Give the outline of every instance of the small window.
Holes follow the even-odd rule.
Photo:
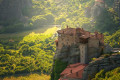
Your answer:
[[[76,76],[79,76],[77,71]]]
[[[82,52],[83,54],[83,49]]]
[[[67,44],[68,46],[68,41]]]
[[[59,38],[61,35],[62,34],[58,34]]]

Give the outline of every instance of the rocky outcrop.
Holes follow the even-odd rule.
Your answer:
[[[22,21],[25,17],[24,18],[25,14],[24,16],[25,12],[24,14],[26,8],[31,8],[32,6],[32,1],[30,0],[1,0],[0,3],[0,22],[3,22],[15,20],[21,20]]]
[[[94,77],[96,73],[103,69],[106,71],[109,71],[115,68],[120,66],[120,54],[114,54],[109,57],[108,56],[100,57],[94,61],[90,62],[88,66],[84,69],[83,75],[83,79],[81,80],[87,80]],[[106,57],[107,57],[107,58],[106,59]]]
[[[73,63],[71,64],[75,63],[80,62],[80,55],[79,44],[77,45],[72,45],[71,47],[69,46],[62,46],[64,47],[60,50],[58,50],[57,48],[56,53],[54,57],[54,60],[59,59],[63,61],[64,62],[68,62],[69,64]]]
[[[105,10],[105,2],[102,0],[95,0],[95,4],[93,6],[89,7],[86,8],[85,13],[86,17],[91,17],[95,19],[96,19],[100,16],[102,16]]]

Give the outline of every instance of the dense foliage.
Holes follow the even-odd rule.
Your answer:
[[[49,73],[53,62],[53,57],[55,49],[55,43],[54,45],[55,36],[52,35],[56,32],[57,27],[56,29],[56,27],[48,29],[46,32],[39,34],[41,33],[32,33],[26,36],[20,41],[16,43],[16,41],[12,40],[6,40],[8,41],[1,40],[0,43],[0,76],[6,76],[12,74],[16,74],[32,72],[47,73]]]
[[[99,16],[93,15],[93,17],[87,16],[88,14],[91,15],[92,15],[91,12],[86,12],[87,8],[91,8],[95,5],[94,0],[71,0],[67,1],[63,0],[45,0],[47,1],[41,0],[33,0],[33,7],[35,11],[34,10],[34,15],[31,20],[31,24],[33,24],[35,26],[43,25],[52,24],[50,23],[55,24],[62,25],[62,28],[65,28],[67,24],[70,27],[82,27],[87,30],[92,31],[99,30],[97,31],[103,32],[107,32],[112,33],[116,31],[118,29],[120,29],[119,24],[119,18],[113,7],[113,0],[105,1],[105,5],[108,6],[102,9],[101,7],[99,11],[97,10],[95,10],[96,14],[98,12],[100,12],[100,14]],[[47,23],[42,23],[42,22],[46,22]]]
[[[81,27],[89,31],[94,31],[96,30],[102,32],[106,32],[113,33],[118,29],[120,29],[119,24],[119,18],[116,11],[114,10],[113,5],[113,0],[105,1],[105,3],[106,7],[102,9],[100,7],[100,10],[95,10],[95,13],[100,12],[100,15],[96,17],[96,15],[94,15],[91,17],[92,14],[90,13],[93,13],[86,10],[89,8],[93,9],[91,8],[93,7],[95,3],[94,0],[71,0],[67,1],[63,0],[32,0],[32,10],[26,9],[23,10],[25,11],[29,10],[28,13],[30,10],[32,15],[24,15],[27,17],[27,21],[24,22],[18,21],[11,25],[7,24],[8,25],[4,24],[3,26],[7,26],[1,30],[1,33],[6,33],[17,32],[25,30],[33,29],[39,27],[43,27],[45,25],[52,25],[56,24],[58,25],[62,25],[62,28],[65,28],[67,24],[70,27]],[[10,21],[11,23],[15,21]],[[94,18],[96,19],[93,19]],[[18,28],[20,29],[17,29]]]
[[[118,47],[116,48],[120,47],[120,30],[117,31],[111,35],[110,35],[107,33],[105,33],[105,43],[109,43],[110,45],[110,46],[114,47]]]
[[[8,22],[0,22],[0,33],[7,33],[20,32],[26,30],[28,30],[41,27],[46,27],[43,25],[61,25],[62,28],[64,28],[68,25],[70,27],[81,27],[89,31],[94,31],[96,30],[105,34],[105,42],[110,44],[113,47],[120,47],[120,41],[119,43],[120,35],[120,31],[119,18],[117,12],[114,10],[113,5],[113,0],[105,0],[106,6],[104,9],[101,9],[101,14],[98,16],[95,15],[91,17],[91,12],[86,12],[87,9],[93,7],[95,2],[93,1],[95,0],[32,0],[32,10],[27,9],[23,9],[24,16],[26,19],[22,21],[14,20],[15,21],[12,20]],[[38,71],[42,73],[49,73],[52,65],[53,61],[52,61],[55,49],[54,41],[55,39],[53,35],[52,35],[55,30],[56,32],[55,27],[54,29],[40,34],[32,33],[26,36],[21,40],[15,40],[11,39],[5,40],[0,40],[0,74],[1,76],[6,75],[18,73],[25,73]],[[56,80],[58,79],[60,75],[59,75],[62,71],[67,65],[67,64],[57,60],[53,69],[52,76],[53,79]],[[27,14],[29,13],[33,14],[31,15]],[[0,0],[1,3],[2,0]]]
[[[55,60],[54,67],[53,65],[53,70],[51,74],[51,80],[58,80],[60,77],[60,73],[67,67],[67,63],[60,60]]]
[[[116,68],[114,70],[106,72],[103,70],[102,70],[98,73],[96,74],[95,78],[91,79],[94,80],[120,80],[120,67]]]
[[[33,73],[35,74],[26,75],[17,77],[13,76],[9,77],[5,77],[4,79],[1,80],[49,80],[50,78],[50,76],[42,74],[41,75],[37,74]]]

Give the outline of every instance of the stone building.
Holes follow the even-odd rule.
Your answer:
[[[91,59],[95,57],[99,57],[101,54],[103,50],[104,44],[104,38],[103,34],[97,32],[91,33],[82,29],[83,28],[70,28],[66,27],[68,28],[56,31],[58,32],[58,40],[56,40],[56,44],[57,48],[55,56],[55,58],[60,59],[69,63],[73,63],[72,64],[80,62],[82,64],[87,64],[90,60],[91,62]]]
[[[83,75],[82,75],[86,66],[87,66],[87,64],[83,64],[78,63],[74,64],[68,65],[66,69],[60,74],[61,76],[62,77],[58,80],[81,80],[83,77]]]
[[[54,41],[56,42],[56,53],[54,57],[54,60],[59,59],[63,61],[68,63],[69,64],[65,70],[60,74],[61,76],[59,80],[82,80],[82,75],[84,71],[84,70],[88,65],[88,63],[93,59],[91,58],[96,58],[100,56],[102,54],[104,47],[104,35],[101,33],[96,32],[92,33],[89,32],[84,30],[83,28],[70,28],[66,27],[68,28],[60,30],[57,31],[58,35],[58,40]]]

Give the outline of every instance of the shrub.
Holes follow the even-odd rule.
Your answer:
[[[120,67],[116,68],[110,71],[106,72],[103,70],[102,70],[96,74],[95,78],[91,79],[94,80],[120,80]]]
[[[55,60],[55,62],[53,70],[51,76],[51,80],[58,80],[60,77],[60,73],[67,67],[67,63],[65,62],[60,61],[62,60]]]

